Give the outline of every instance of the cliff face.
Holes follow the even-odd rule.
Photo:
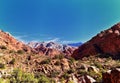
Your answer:
[[[119,58],[120,56],[119,57],[120,51],[120,23],[119,23],[115,25],[111,27],[111,28],[104,31],[100,31],[102,32],[98,34],[90,40],[81,46],[76,50],[74,52],[72,55],[72,57],[77,58],[75,59],[80,59],[84,57],[90,56],[91,55],[102,54],[106,54],[110,55],[114,58]]]

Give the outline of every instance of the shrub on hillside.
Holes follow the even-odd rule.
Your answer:
[[[49,64],[51,61],[51,59],[46,59],[42,61],[41,60],[40,64]]]
[[[17,70],[14,70],[10,78],[10,83],[38,83],[38,81],[34,76],[33,74],[28,73],[24,72],[19,69],[15,69]]]
[[[25,52],[22,50],[18,50],[17,53],[19,54],[23,54]]]
[[[54,65],[59,66],[61,65],[61,62],[60,61],[56,61],[54,64]]]
[[[5,64],[1,63],[0,64],[0,69],[4,69],[5,68]]]
[[[7,47],[3,45],[1,46],[0,47],[2,49],[7,49]]]

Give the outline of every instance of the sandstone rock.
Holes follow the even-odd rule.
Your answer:
[[[116,68],[118,69],[115,69],[111,71],[104,73],[103,74],[103,79],[102,77],[103,83],[120,83],[120,69]]]
[[[100,33],[101,34],[94,37],[90,40],[81,46],[76,50],[74,52],[72,55],[72,57],[74,57],[76,59],[82,59],[83,57],[87,57],[91,55],[95,55],[100,54],[104,55],[103,57],[105,57],[105,55],[110,55],[111,57],[119,59],[117,58],[120,58],[120,36],[119,37],[120,33],[120,23],[119,23],[115,25],[109,29],[104,31]],[[109,35],[108,33],[109,31]]]
[[[85,75],[78,78],[78,83],[93,83],[97,81],[91,77],[87,75]]]
[[[10,33],[2,31],[1,29],[0,32],[0,46],[4,46],[8,48],[7,49],[18,51],[16,50],[23,50],[27,52],[31,52],[34,50],[32,48],[19,41],[13,37]]]
[[[88,71],[94,71],[95,73],[99,73],[99,69],[94,66],[90,66],[88,69]]]
[[[64,59],[61,60],[62,68],[63,71],[68,70],[69,70],[69,64],[68,60],[64,58]]]

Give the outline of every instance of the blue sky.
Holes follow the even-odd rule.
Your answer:
[[[88,40],[102,30],[109,28],[111,26],[116,23],[120,21],[120,0],[0,0],[0,29],[2,29],[9,32],[18,39],[19,39],[26,42],[31,41],[58,41],[63,43],[74,42],[84,42]]]

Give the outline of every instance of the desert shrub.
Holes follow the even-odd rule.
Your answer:
[[[69,81],[67,82],[69,83],[73,83],[75,82],[71,80]]]
[[[7,47],[3,45],[1,46],[0,47],[2,49],[7,49]]]
[[[19,54],[23,54],[25,52],[22,50],[18,50],[17,53]]]
[[[24,72],[19,69],[15,69],[17,70],[14,70],[10,78],[10,83],[38,83],[38,81],[34,76],[33,74],[28,73]]]
[[[15,50],[10,50],[9,53],[15,53]]]
[[[97,68],[101,69],[99,68],[103,68],[102,67],[101,63],[95,62],[94,64]]]
[[[96,79],[97,82],[101,82],[102,78],[102,73],[97,73],[93,71],[89,71],[91,72],[87,72],[87,74],[95,79]]]
[[[84,75],[87,73],[86,71],[81,69],[82,70],[78,70],[77,73],[77,74]]]
[[[69,74],[74,73],[74,69],[71,69],[66,72]]]
[[[69,74],[66,72],[61,76],[65,79],[68,79],[69,78]]]
[[[50,77],[56,77],[61,73],[58,71],[54,71],[50,73]]]
[[[9,63],[9,64],[13,64],[14,66],[15,62],[15,58],[13,58]]]
[[[61,65],[61,62],[60,61],[56,61],[54,65],[59,66]]]
[[[40,75],[40,77],[38,79],[38,83],[55,83],[55,81],[51,79],[44,75]]]
[[[57,55],[53,58],[56,59],[63,59],[64,57],[64,55],[62,54],[58,55]]]
[[[0,69],[4,69],[5,68],[5,64],[1,63],[0,64]]]
[[[75,62],[75,59],[71,57],[69,59],[69,63],[72,64]]]
[[[46,59],[42,61],[41,60],[40,64],[49,64],[51,61],[51,59]]]

